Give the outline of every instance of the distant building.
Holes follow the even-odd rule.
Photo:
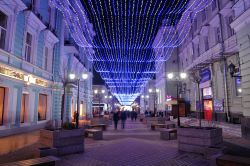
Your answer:
[[[105,111],[112,112],[114,108],[114,103],[115,99],[105,85],[93,85],[93,92],[92,90],[93,100],[92,107],[93,115],[100,116],[98,115],[104,114]]]

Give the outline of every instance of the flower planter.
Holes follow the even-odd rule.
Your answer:
[[[185,127],[186,128],[182,127],[177,129],[177,133],[178,143],[179,150],[189,152],[198,153],[202,153],[202,154],[206,153],[207,148],[216,146],[221,144],[223,140],[222,133],[222,129],[220,128],[213,128],[209,127],[205,128]]]
[[[40,143],[48,147],[57,149],[57,154],[58,156],[70,154],[75,153],[79,153],[84,152],[84,129],[80,128],[81,129],[63,130],[56,130],[54,131],[42,129],[40,131]]]

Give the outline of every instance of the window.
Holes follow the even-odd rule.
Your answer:
[[[200,48],[198,43],[197,48],[197,57],[201,56],[200,55]]]
[[[27,32],[26,38],[25,49],[25,59],[26,61],[31,62],[31,54],[32,40],[32,35],[31,34]]]
[[[221,42],[221,35],[220,28],[218,26],[215,31],[216,31],[216,35],[217,43]]]
[[[27,107],[28,103],[27,105],[28,97],[27,99],[28,95],[27,94],[23,94],[22,97],[22,107],[20,115],[20,122],[23,123],[25,122],[25,114],[27,111]]]
[[[48,47],[45,47],[44,56],[44,69],[47,70],[49,69],[48,63],[48,59],[49,57],[48,58],[49,54],[48,51],[49,53]]]
[[[228,19],[228,34],[230,38],[233,34],[234,36],[234,31],[231,27],[230,25],[233,21],[233,16],[230,16]]]
[[[6,34],[7,26],[7,16],[3,13],[0,11],[0,48],[3,49],[4,49],[5,45]]]
[[[38,121],[45,120],[46,120],[47,105],[47,95],[41,94],[39,94],[39,98],[38,113]]]
[[[195,18],[193,23],[194,25],[193,24],[194,28],[194,31],[198,30],[197,29],[197,19]]]
[[[213,0],[212,5],[212,10],[215,10],[217,6],[216,0]]]
[[[3,125],[4,113],[4,104],[5,92],[5,88],[1,87],[0,88],[0,125]]]
[[[202,12],[202,21],[205,21],[206,19],[206,12],[205,8]]]
[[[205,50],[206,52],[209,48],[208,36],[205,36],[204,39],[205,46]]]

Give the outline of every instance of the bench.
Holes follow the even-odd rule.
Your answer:
[[[167,129],[174,128],[176,127],[174,123],[168,123],[170,124],[166,124],[166,127]]]
[[[175,133],[173,134],[177,135],[177,129],[176,128],[172,128],[170,129],[164,129],[160,130],[160,138],[164,140],[170,140],[171,136],[171,133]]]
[[[217,166],[250,166],[250,158],[238,156],[228,155],[223,155],[221,156],[216,158],[216,162]]]
[[[157,124],[159,123],[155,124],[152,123],[151,126],[151,130],[155,130],[157,128],[155,127],[161,128],[165,128],[166,126],[166,124]]]
[[[102,130],[94,129],[85,129],[85,136],[88,137],[90,133],[92,136],[93,134],[93,139],[96,140],[102,140],[103,138],[103,134]]]
[[[92,124],[88,126],[91,128],[102,128],[103,131],[106,131],[107,125],[105,124]]]
[[[25,160],[15,162],[0,164],[0,166],[37,166],[35,165],[44,166],[52,166],[59,165],[59,163],[58,163],[60,159],[56,157],[52,156],[46,156],[48,157],[37,158]]]

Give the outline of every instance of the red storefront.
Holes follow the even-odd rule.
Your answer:
[[[200,71],[201,82],[200,86],[202,94],[202,103],[204,114],[204,119],[211,121],[213,117],[213,97],[211,81],[211,71],[209,67]]]

